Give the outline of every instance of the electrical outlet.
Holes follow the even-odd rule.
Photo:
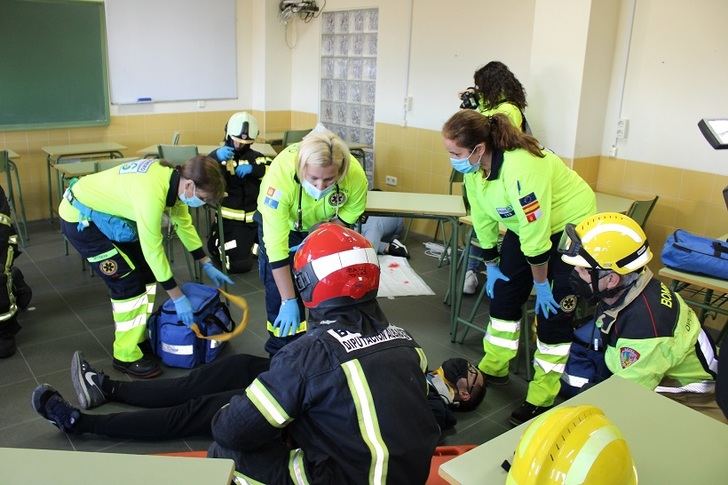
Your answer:
[[[410,111],[412,110],[413,102],[413,97],[411,96],[407,96],[405,99],[405,110],[409,112]]]
[[[198,99],[197,104],[198,109],[206,108],[205,107],[206,104],[204,100],[199,100]]]
[[[386,185],[395,186],[396,186],[398,182],[397,177],[388,175],[386,176],[385,177],[385,181]]]
[[[626,139],[628,135],[629,119],[623,118],[618,121],[617,125],[616,138],[619,140]]]

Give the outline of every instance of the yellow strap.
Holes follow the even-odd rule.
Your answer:
[[[242,310],[242,319],[232,332],[224,333],[216,335],[206,336],[202,335],[197,324],[195,323],[190,327],[197,337],[201,339],[212,340],[222,342],[227,341],[239,335],[244,331],[248,324],[249,318],[249,307],[247,301],[244,297],[230,294],[218,288],[218,291],[225,297],[227,301],[233,304]]]

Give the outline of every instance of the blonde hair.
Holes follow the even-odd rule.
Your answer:
[[[305,170],[307,166],[316,166],[327,167],[333,165],[338,168],[338,181],[346,174],[350,161],[350,152],[345,142],[335,134],[328,130],[314,130],[302,139],[299,147],[297,173],[299,180],[304,180]]]

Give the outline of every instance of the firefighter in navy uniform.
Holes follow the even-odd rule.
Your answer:
[[[596,325],[601,331],[605,346],[605,363],[613,374],[633,381],[723,422],[728,422],[716,403],[715,380],[718,364],[714,346],[694,312],[684,301],[680,295],[669,290],[666,285],[655,278],[647,265],[653,256],[641,226],[627,216],[616,213],[599,213],[584,220],[579,224],[566,224],[559,246],[563,261],[575,267],[571,276],[571,283],[577,294],[597,304],[595,315]]]
[[[261,180],[271,159],[256,151],[251,147],[259,133],[258,124],[255,118],[247,112],[238,112],[231,116],[225,128],[226,134],[224,145],[208,155],[221,163],[227,186],[227,195],[221,205],[221,211],[225,244],[226,268],[230,273],[244,273],[250,271],[253,266],[252,248],[257,242],[257,225],[253,219],[256,208]],[[214,223],[207,245],[210,255],[220,260],[220,246],[218,224]]]
[[[10,207],[2,187],[0,187],[0,358],[8,358],[15,354],[16,350],[15,334],[21,329],[17,321],[17,311],[26,308],[29,304],[32,293],[29,287],[25,284],[22,273],[18,269],[13,267],[14,259],[20,254],[17,236],[10,214]]]
[[[295,483],[425,483],[429,472],[430,461],[439,436],[439,429],[427,402],[426,359],[423,351],[405,330],[388,323],[376,301],[380,273],[376,252],[362,235],[339,225],[327,223],[310,233],[295,254],[293,268],[296,285],[309,312],[307,334],[283,347],[273,356],[269,370],[261,374],[245,391],[244,395],[234,397],[212,420],[213,442],[208,456],[234,458],[237,471],[252,483],[284,484]]]

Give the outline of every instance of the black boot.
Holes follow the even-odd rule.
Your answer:
[[[17,349],[14,336],[4,337],[0,338],[0,358],[6,358],[10,357],[15,354]]]

